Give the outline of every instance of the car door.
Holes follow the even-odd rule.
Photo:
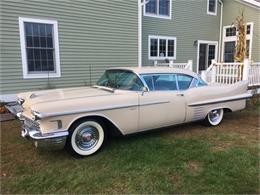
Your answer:
[[[150,91],[139,93],[139,129],[140,131],[162,127],[180,123],[184,122],[185,118],[186,110],[185,96],[184,96],[183,92],[176,90],[178,89],[177,78],[176,74],[151,74],[147,75],[142,75],[143,80],[145,81]]]

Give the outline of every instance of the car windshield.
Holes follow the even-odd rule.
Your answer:
[[[127,90],[138,91],[142,90],[143,86],[142,82],[136,74],[130,71],[126,70],[107,70],[101,77],[98,81],[97,84],[99,86],[110,87],[108,88]]]

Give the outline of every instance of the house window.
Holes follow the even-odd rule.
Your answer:
[[[158,55],[158,39],[152,38],[150,40],[150,56],[153,57],[157,57]]]
[[[172,37],[156,36],[149,36],[149,59],[162,59],[160,60],[167,59],[176,59],[176,37]]]
[[[236,28],[234,27],[229,27],[231,28],[227,28],[226,31],[226,37],[235,36],[236,36]]]
[[[251,25],[247,25],[247,34],[250,34],[251,32]]]
[[[157,6],[158,8],[157,4],[157,0],[150,0],[146,5],[146,13],[153,14],[157,14]]]
[[[213,15],[217,15],[217,0],[207,0],[207,14]]]
[[[166,57],[166,41],[168,40],[164,39],[159,39],[159,56],[162,57]]]
[[[235,53],[235,49],[237,40],[237,35],[238,31],[237,31],[236,27],[232,26],[226,26],[224,27],[223,36],[223,61],[226,62],[233,62],[235,61],[234,57]],[[246,54],[247,58],[251,59],[251,54],[253,34],[253,23],[247,23],[246,32]]]
[[[224,61],[227,62],[234,62],[235,46],[236,42],[235,41],[231,41],[229,42],[225,42],[224,47],[224,52],[225,50],[224,55]]]
[[[23,73],[24,78],[39,78],[56,77],[60,77],[60,66],[59,51],[58,38],[57,21],[44,20],[27,18],[21,18],[20,16],[19,21],[20,36],[22,57]]]
[[[150,0],[149,2],[145,4],[144,9],[144,16],[156,17],[160,18],[171,19],[171,8],[172,0]]]
[[[209,67],[212,62],[212,60],[216,59],[215,52],[216,54],[216,45],[208,45],[208,61],[207,59],[208,63],[207,65],[208,65]]]

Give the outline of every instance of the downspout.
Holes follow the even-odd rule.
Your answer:
[[[142,65],[142,5],[141,0],[138,0],[138,67],[141,67]]]
[[[220,0],[219,1],[221,5],[220,21],[219,34],[220,32],[219,37],[218,55],[218,59],[219,63],[222,59],[221,60],[222,56],[221,58],[222,54],[222,49],[223,45],[222,36],[222,32],[223,26],[222,28],[223,22],[223,2],[224,1]]]
[[[138,67],[142,67],[142,9],[144,5],[145,7],[145,3],[146,4],[151,0],[138,0]]]

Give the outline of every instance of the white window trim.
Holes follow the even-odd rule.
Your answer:
[[[230,25],[226,26],[223,26],[223,33],[222,48],[221,57],[221,61],[224,61],[224,48],[225,42],[231,42],[235,41],[236,43],[234,44],[237,44],[237,34],[234,36],[232,36],[226,37],[226,29],[229,28],[234,27],[234,25]],[[247,34],[246,36],[246,40],[250,40],[249,51],[249,58],[251,61],[252,52],[253,36],[254,24],[253,22],[249,22],[245,24],[248,26],[249,25],[251,26],[250,30],[250,34]]]
[[[161,15],[159,13],[159,0],[157,0],[157,6],[158,4],[157,9],[157,13],[159,14],[146,13],[146,3],[143,7],[143,15],[145,16],[152,17],[156,18],[167,19],[171,20],[172,18],[172,0],[170,0],[169,7],[169,16]]]
[[[207,0],[207,13],[208,15],[212,15],[216,16],[217,14],[218,1],[216,0],[215,1],[215,11],[213,12],[209,11],[209,0]]]
[[[60,65],[59,43],[58,34],[58,25],[57,21],[53,20],[37,19],[21,17],[19,17],[19,24],[20,38],[21,52],[23,71],[23,77],[24,79],[43,78],[52,78],[59,77],[61,76]],[[55,72],[45,73],[28,73],[28,68],[26,50],[26,44],[25,35],[24,22],[42,23],[47,24],[52,24],[53,26],[53,36],[54,42],[55,60]]]
[[[176,55],[177,41],[176,37],[167,36],[163,36],[149,35],[148,40],[148,59],[151,60],[163,60],[167,59],[172,60],[176,60]],[[154,57],[150,56],[150,40],[153,39],[166,39],[166,55],[168,52],[168,40],[174,40],[174,56],[172,57],[164,56],[166,57],[159,57],[161,56]],[[160,45],[159,44],[159,40],[157,46],[158,56],[159,54],[159,49]]]
[[[214,41],[202,40],[198,40],[197,43],[197,73],[199,73],[199,52],[200,44],[202,44],[215,45],[215,60],[217,60],[218,48],[218,41]]]

